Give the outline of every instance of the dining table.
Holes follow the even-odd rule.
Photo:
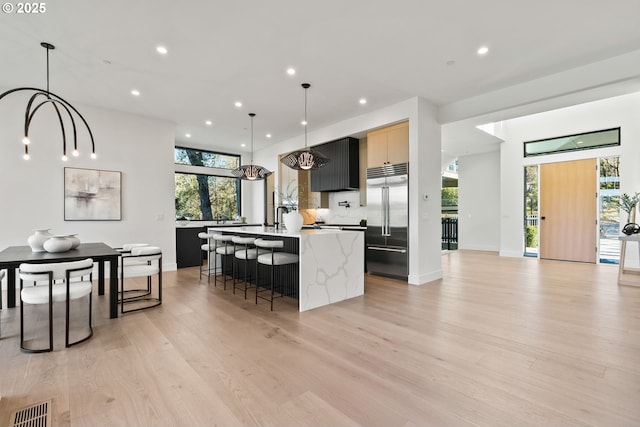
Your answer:
[[[75,261],[90,258],[98,264],[98,295],[104,295],[105,273],[105,262],[109,262],[109,296],[110,318],[118,318],[118,259],[121,253],[107,244],[101,242],[81,243],[77,248],[63,252],[54,253],[46,252],[33,252],[30,246],[10,246],[0,252],[0,270],[7,269],[7,307],[12,308],[16,306],[16,271],[22,263],[45,263]]]

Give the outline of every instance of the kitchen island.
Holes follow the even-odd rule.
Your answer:
[[[357,231],[314,229],[304,229],[296,232],[260,226],[247,227],[212,228],[210,232],[219,232],[226,234],[244,235],[260,237],[267,239],[281,239],[285,241],[285,249],[297,252],[299,256],[299,264],[297,282],[297,290],[298,306],[300,312],[363,295],[364,291],[364,233]]]

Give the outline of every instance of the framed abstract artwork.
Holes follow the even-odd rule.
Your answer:
[[[90,169],[64,168],[64,221],[114,221],[121,220],[121,172]]]

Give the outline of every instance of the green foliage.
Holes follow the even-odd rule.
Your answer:
[[[239,215],[238,208],[237,190],[238,180],[234,178],[211,176],[207,176],[209,196],[213,218],[231,219]],[[195,174],[175,173],[175,205],[177,218],[183,217],[193,220],[203,220],[203,213],[200,205],[201,197],[198,182]]]
[[[538,215],[538,166],[525,166],[525,214],[528,216],[534,216]]]
[[[441,194],[442,206],[458,206],[458,187],[445,187],[441,189]]]
[[[633,196],[628,195],[628,194],[624,192],[620,198],[620,205],[623,210],[629,214],[635,209],[637,205],[640,200],[640,193],[636,192]]]
[[[538,245],[538,226],[528,225],[526,228],[526,247],[531,248],[537,247]]]

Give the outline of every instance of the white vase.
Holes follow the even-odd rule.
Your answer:
[[[51,236],[48,240],[44,242],[43,246],[46,251],[52,253],[66,252],[70,249],[72,245],[72,241],[65,236]]]
[[[303,216],[297,211],[287,213],[283,214],[283,220],[286,230],[290,232],[295,232],[301,230],[303,223]]]
[[[77,234],[71,234],[66,236],[68,240],[70,240],[72,243],[70,250],[77,248],[80,244],[81,242],[80,240],[77,236]]]
[[[44,242],[51,238],[50,229],[38,229],[34,230],[34,234],[28,237],[27,241],[33,252],[45,252],[45,249],[43,247]]]

